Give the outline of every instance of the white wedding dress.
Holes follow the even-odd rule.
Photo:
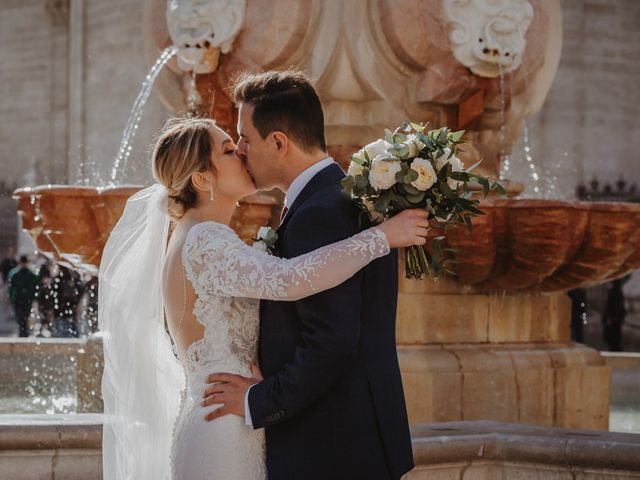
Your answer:
[[[171,467],[174,480],[266,480],[264,432],[245,425],[244,418],[230,415],[208,422],[203,419],[212,407],[200,407],[207,375],[222,371],[251,377],[250,365],[257,360],[259,299],[294,301],[340,284],[374,259],[385,255],[390,251],[385,235],[380,229],[373,227],[349,238],[292,259],[281,259],[249,247],[228,226],[213,222],[203,222],[191,228],[182,247],[183,268],[196,296],[193,313],[197,322],[204,327],[204,336],[178,355],[187,379],[174,429],[171,450]]]

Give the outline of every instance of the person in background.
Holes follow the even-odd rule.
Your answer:
[[[16,267],[18,266],[18,262],[16,260],[16,252],[14,247],[8,247],[6,255],[0,262],[0,275],[2,279],[3,284],[7,283],[9,273]]]
[[[83,293],[82,285],[78,273],[62,265],[58,265],[59,269],[58,275],[54,278],[53,283],[54,318],[54,331],[53,336],[57,337],[72,338],[78,336],[77,325],[77,311],[79,303]]]
[[[93,271],[91,271],[84,268],[78,271],[80,280],[80,290],[82,293],[77,306],[76,324],[78,337],[84,337],[93,335],[98,332],[98,321],[97,316],[98,312],[97,295],[97,290],[98,278]]]
[[[572,341],[582,343],[583,341],[583,326],[585,325],[587,316],[587,301],[586,290],[582,288],[571,290],[567,293],[570,298],[572,303],[571,310],[571,337]]]
[[[38,271],[38,286],[36,294],[37,308],[38,315],[40,322],[40,336],[46,337],[50,337],[53,330],[54,310],[53,291],[52,286],[53,282],[49,262],[42,264]]]
[[[98,276],[91,276],[89,280],[84,285],[85,294],[87,298],[86,309],[86,316],[89,329],[89,334],[94,334],[98,332]]]
[[[22,255],[19,261],[19,265],[10,271],[7,278],[7,292],[14,309],[15,316],[19,326],[19,337],[29,337],[29,332],[28,321],[35,296],[38,282],[37,276],[33,273],[29,267],[29,260],[26,255]]]
[[[622,351],[622,327],[625,319],[626,313],[624,298],[623,285],[630,279],[630,274],[625,277],[620,278],[613,281],[608,292],[604,311],[602,317],[604,340],[608,347],[609,351]]]

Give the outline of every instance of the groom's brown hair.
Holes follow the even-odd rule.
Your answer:
[[[327,152],[324,131],[324,117],[320,100],[310,80],[302,71],[290,69],[285,71],[271,71],[260,73],[248,73],[242,74],[232,83],[230,91],[232,100],[235,104],[246,103],[254,107],[252,118],[253,124],[264,140],[270,132],[279,131],[284,133],[308,153],[318,149]]]

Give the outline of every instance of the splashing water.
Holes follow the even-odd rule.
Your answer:
[[[522,198],[542,198],[551,199],[557,197],[556,186],[557,177],[555,173],[546,171],[535,162],[532,143],[530,137],[530,118],[524,117],[523,122],[523,129],[522,136],[518,142],[519,148],[515,145],[511,153],[502,157],[499,175],[500,180],[513,180],[512,176],[524,173],[528,179],[525,183],[531,189],[522,194]],[[500,108],[500,120],[499,140],[502,145],[505,140],[506,131],[505,98],[505,81],[503,69],[498,65],[499,70]],[[525,91],[528,90],[529,84],[528,72],[524,72]],[[525,170],[518,168],[521,163]],[[521,151],[522,156],[518,155]],[[508,78],[512,81],[512,77]]]
[[[537,171],[537,168],[533,159],[531,146],[529,138],[529,131],[528,120],[526,119],[524,120],[523,133],[524,155],[528,166],[530,176],[533,181],[533,190],[535,194],[540,194],[540,177]]]
[[[541,194],[540,182],[541,180],[536,163],[534,161],[532,153],[532,148],[529,136],[529,120],[526,116],[523,120],[523,145],[524,155],[528,168],[528,172],[533,182],[533,196],[540,196]],[[524,74],[525,91],[529,89],[529,74],[525,69]]]
[[[119,176],[124,170],[131,153],[132,149],[131,143],[135,135],[139,125],[145,105],[149,97],[155,81],[161,70],[178,51],[177,46],[170,46],[164,50],[147,75],[142,85],[140,92],[135,100],[122,136],[120,147],[117,154],[111,174],[111,184],[115,183]]]
[[[502,149],[505,142],[505,107],[506,103],[505,98],[505,85],[504,72],[500,63],[498,63],[499,75],[500,108],[500,123],[499,134],[500,154],[502,157],[501,168],[499,174],[500,180],[505,180],[510,170],[510,155],[503,155]]]
[[[191,74],[188,88],[187,103],[187,111],[190,112],[196,111],[195,110],[199,100],[199,98],[196,86],[196,71],[199,64],[195,64]]]

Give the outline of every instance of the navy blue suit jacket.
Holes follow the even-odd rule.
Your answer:
[[[270,480],[315,479],[397,479],[413,467],[411,444],[395,341],[395,322],[397,298],[397,251],[374,261],[339,286],[295,302],[261,301],[259,359],[265,380],[250,389],[248,401],[254,428],[266,427],[268,476]],[[291,258],[353,235],[359,231],[359,211],[350,199],[342,193],[340,181],[345,175],[336,163],[323,169],[311,179],[290,208],[278,232],[279,237],[276,247],[281,257]]]

